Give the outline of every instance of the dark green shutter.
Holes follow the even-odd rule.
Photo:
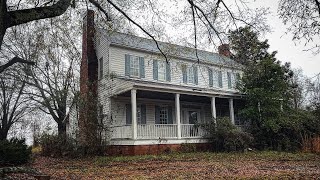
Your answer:
[[[208,68],[209,84],[209,87],[213,87],[213,73],[212,69]]]
[[[146,105],[142,104],[141,107],[141,124],[146,124]]]
[[[158,61],[157,60],[153,60],[153,78],[154,80],[158,80]]]
[[[139,61],[140,71],[140,78],[145,78],[145,67],[144,58],[143,57],[139,57]]]
[[[229,72],[227,72],[228,86],[229,89],[233,88],[232,87],[232,85],[231,82],[232,84],[231,79],[231,73]]]
[[[194,72],[194,82],[197,86],[198,84],[198,69],[195,65],[193,68]]]
[[[220,70],[218,73],[218,84],[221,89],[223,87],[222,82],[222,73]]]
[[[173,124],[172,110],[172,107],[170,106],[168,106],[168,124]]]
[[[126,104],[126,123],[127,125],[132,124],[132,120],[131,105],[130,104]]]
[[[159,106],[155,106],[155,124],[160,124],[160,107]]]
[[[185,83],[186,85],[187,81],[187,66],[183,65],[182,66],[182,71],[183,79],[183,83]]]
[[[130,76],[130,55],[126,54],[125,57],[125,76]]]
[[[166,79],[169,83],[171,80],[171,73],[170,62],[167,62],[166,65]]]

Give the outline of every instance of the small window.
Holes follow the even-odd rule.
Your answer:
[[[228,72],[227,72],[228,86],[229,90],[230,89],[233,87],[232,78],[232,73]]]
[[[165,81],[166,81],[166,62],[164,61],[158,61],[158,80]]]
[[[188,68],[188,73],[187,71],[188,76],[187,74],[188,83],[192,84],[196,83],[194,81],[195,77],[194,79],[194,69],[192,66]]]
[[[221,89],[223,87],[222,80],[222,72],[220,71],[218,71],[218,85]]]
[[[160,116],[159,120],[160,124],[168,124],[168,108],[166,107],[162,107],[160,110]]]
[[[140,69],[139,66],[139,57],[131,56],[130,57],[130,76],[135,77],[139,77],[140,74],[139,69]]]
[[[103,77],[103,58],[102,56],[99,60],[99,79],[102,79]]]
[[[141,105],[138,105],[137,108],[137,123],[140,124],[141,124],[142,121],[140,120],[142,119],[141,116],[142,118]]]

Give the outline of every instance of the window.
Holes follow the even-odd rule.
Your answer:
[[[187,72],[188,77],[187,75],[188,83],[193,84],[194,84],[194,78],[195,80],[194,75],[194,71],[193,67],[189,67],[188,70],[188,74]]]
[[[160,114],[159,123],[162,124],[168,124],[168,108],[167,107],[164,107],[160,108]]]
[[[138,57],[130,56],[130,76],[137,77],[139,77],[139,59]]]
[[[231,89],[233,85],[232,82],[232,76],[231,78],[232,74],[229,72],[227,72],[228,86],[229,89]]]
[[[218,85],[221,89],[223,87],[222,80],[222,72],[220,71],[218,71]]]
[[[189,67],[185,65],[182,66],[183,79],[183,83],[188,84],[198,84],[198,74],[197,67],[195,66],[189,66]]]
[[[158,61],[158,80],[165,81],[166,79],[166,62],[164,61]]]
[[[141,122],[142,117],[141,119],[142,115],[141,110],[141,105],[138,105],[137,108],[137,114],[136,112],[137,118],[137,123],[140,124],[141,124],[142,120]]]
[[[136,112],[136,116],[137,120],[136,118],[138,124],[146,124],[146,105],[144,104],[139,104],[138,106],[137,104]],[[131,104],[126,104],[126,124],[132,124],[132,119]]]
[[[102,56],[99,60],[99,79],[102,79],[103,77],[103,58]]]
[[[134,77],[144,78],[145,77],[145,73],[144,58],[142,57],[134,56],[126,54],[125,57],[125,76]]]

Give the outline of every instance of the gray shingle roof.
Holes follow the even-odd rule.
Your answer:
[[[99,29],[109,40],[111,44],[136,49],[142,50],[155,53],[161,53],[157,47],[155,42],[151,39],[144,38],[132,35],[116,32],[105,33],[108,32],[103,29]],[[158,42],[161,49],[166,55],[178,57],[191,60],[197,61],[196,52],[195,48],[191,48],[173,44],[162,42]],[[217,53],[210,52],[201,50],[198,50],[198,56],[200,61],[212,64],[230,66],[240,68],[241,65],[228,57],[222,56]]]

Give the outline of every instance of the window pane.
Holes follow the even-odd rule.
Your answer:
[[[166,107],[162,107],[160,110],[160,124],[168,124],[168,108]]]
[[[139,57],[131,56],[129,57],[131,57],[130,64],[130,76],[133,76],[138,77],[139,75]]]
[[[194,84],[194,72],[193,67],[189,67],[188,70],[188,83]]]
[[[141,106],[139,106],[141,105],[137,106],[137,123],[140,124],[141,124]]]
[[[158,61],[158,80],[160,80],[165,81],[166,79],[166,62],[160,61]]]

